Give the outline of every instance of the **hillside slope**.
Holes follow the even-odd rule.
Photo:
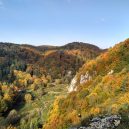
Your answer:
[[[28,45],[21,45],[9,43],[0,43],[0,128],[4,129],[5,128],[12,128],[25,129],[34,128],[34,129],[38,128],[42,128],[42,123],[44,123],[48,116],[48,112],[56,97],[60,95],[67,95],[67,90],[68,84],[73,76],[75,75],[77,70],[84,64],[84,62],[94,58],[98,55],[104,51],[97,47],[92,45],[80,43],[76,43],[68,44],[65,46],[60,47],[44,46],[39,46],[39,47]]]
[[[53,77],[51,78],[62,78],[63,76],[64,80],[65,80],[69,81],[76,73],[79,69],[84,63],[85,62],[96,57],[97,56],[102,52],[104,51],[102,50],[96,46],[90,44],[75,42],[71,43],[70,43],[64,46],[54,48],[50,50],[45,51],[44,56],[44,61],[43,65],[48,73]],[[70,78],[67,77],[69,76]]]
[[[129,125],[128,123],[129,107],[129,39],[126,40],[116,45],[112,48],[111,48],[106,52],[102,54],[94,60],[90,61],[87,63],[83,65],[83,66],[79,71],[74,79],[74,87],[76,87],[76,90],[75,90],[69,94],[66,98],[62,96],[58,98],[57,99],[54,104],[48,120],[46,124],[44,125],[44,129],[51,129],[49,128],[58,129],[64,129],[75,126],[88,126],[87,120],[96,116],[110,115],[114,114],[117,115],[121,115],[122,119],[121,124],[116,128],[123,129],[128,129]],[[97,127],[94,129],[98,129]]]
[[[60,47],[48,46],[38,46],[38,47],[30,45],[22,45],[7,43],[0,43],[0,53],[1,61],[5,63],[4,60],[9,63],[10,63],[9,67],[12,65],[20,64],[22,65],[23,64],[27,66],[26,71],[30,72],[32,74],[39,76],[45,75],[46,76],[49,74],[54,82],[54,79],[60,79],[64,78],[64,81],[70,81],[71,78],[75,75],[77,70],[84,64],[84,62],[90,59],[92,59],[99,55],[103,50],[102,50],[96,46],[90,45],[91,44],[80,43],[76,43],[68,44],[64,46]]]

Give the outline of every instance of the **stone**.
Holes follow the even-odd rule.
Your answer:
[[[114,72],[114,70],[111,70],[108,74],[108,75],[112,75]]]
[[[68,89],[68,92],[76,91],[77,89],[76,85],[77,81],[77,77],[75,76],[72,80],[70,85]]]
[[[109,129],[109,128],[113,129],[119,126],[120,125],[121,117],[117,115],[112,115],[110,116],[103,116],[102,118],[98,117],[93,118],[90,123],[87,127],[82,127],[82,126],[78,128],[73,128],[76,129]],[[73,129],[72,127],[71,129]]]
[[[80,80],[80,84],[82,84],[88,81],[89,80],[93,79],[92,78],[89,74],[87,71],[85,75],[81,75]]]

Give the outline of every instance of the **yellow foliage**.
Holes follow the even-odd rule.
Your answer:
[[[113,104],[111,107],[111,112],[113,113],[117,113],[119,109],[118,110],[118,105],[117,104]]]
[[[3,85],[1,86],[2,92],[6,92],[8,90],[8,86],[7,85]]]
[[[26,102],[31,102],[32,100],[32,98],[31,94],[27,93],[29,94],[24,95],[26,96],[24,97]]]
[[[118,103],[122,104],[125,103],[129,103],[129,93],[126,93],[121,97],[120,98],[118,101]]]
[[[3,99],[7,101],[12,101],[12,99],[10,95],[6,93],[5,92]]]
[[[98,107],[93,107],[90,112],[91,114],[96,115],[100,113],[100,108]]]
[[[6,128],[8,129],[16,129],[16,127],[14,127],[11,125]]]
[[[75,110],[74,110],[70,112],[69,113],[67,117],[68,120],[71,121],[72,124],[75,125],[79,123],[80,123],[80,118],[78,116],[78,112]]]

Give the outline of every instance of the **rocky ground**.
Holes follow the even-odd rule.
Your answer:
[[[101,117],[96,117],[91,120],[89,125],[84,127],[85,126],[81,127],[74,127],[69,129],[113,129],[119,126],[119,125],[121,121],[121,116],[116,115],[112,115],[110,116],[104,116],[100,118]]]

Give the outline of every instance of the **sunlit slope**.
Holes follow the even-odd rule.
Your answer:
[[[83,67],[81,68],[76,76],[76,83],[77,91],[74,91],[69,94],[67,98],[63,98],[63,97],[57,99],[54,104],[48,120],[44,127],[44,129],[51,129],[49,128],[58,129],[63,129],[67,128],[71,126],[80,124],[83,119],[83,121],[85,120],[92,116],[94,116],[106,114],[110,115],[111,114],[115,114],[128,115],[129,103],[129,39],[126,40],[116,45],[112,48],[111,48],[106,52],[102,54],[94,60],[91,61],[83,65]],[[79,114],[81,114],[81,118],[80,119]]]

